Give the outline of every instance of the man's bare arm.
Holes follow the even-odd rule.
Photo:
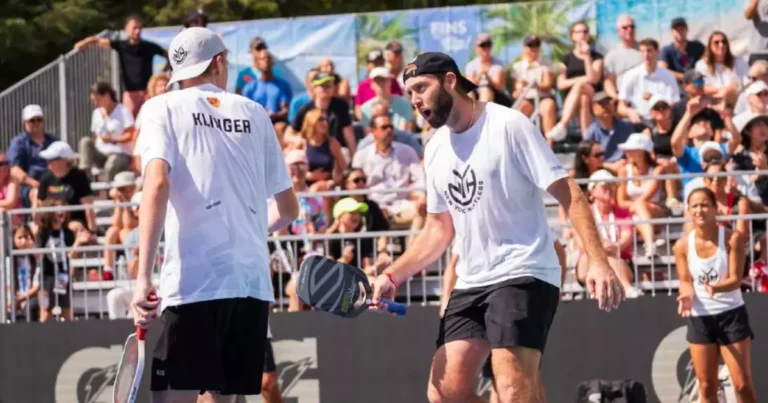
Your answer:
[[[598,260],[607,262],[607,256],[603,247],[594,219],[587,202],[581,190],[575,182],[569,178],[563,178],[552,183],[547,190],[562,205],[580,238],[582,240],[583,246],[590,260]]]
[[[292,187],[285,190],[274,195],[275,202],[269,206],[268,215],[268,232],[270,233],[278,231],[286,227],[298,217],[299,209],[298,201]]]
[[[412,245],[406,249],[405,253],[383,272],[391,274],[399,284],[405,281],[437,260],[444,252],[448,247],[452,241],[454,236],[454,229],[452,219],[449,212],[445,212],[436,214],[429,213],[424,227],[416,237]]]
[[[78,42],[74,46],[74,50],[80,50],[83,48],[91,46],[98,46],[104,48],[111,48],[111,41],[107,38],[102,38],[94,36],[90,36]]]
[[[170,192],[169,174],[170,168],[166,161],[159,159],[154,159],[147,164],[142,192],[141,207],[139,211],[139,264],[137,278],[146,280],[146,284],[151,284],[151,271],[154,264],[165,220]]]

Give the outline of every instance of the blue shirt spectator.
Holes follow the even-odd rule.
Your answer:
[[[282,104],[288,105],[291,103],[292,93],[290,85],[288,82],[278,77],[274,77],[268,81],[263,81],[260,79],[255,79],[245,86],[243,90],[242,95],[260,104],[266,109],[268,113],[275,113],[280,111]]]
[[[424,149],[417,136],[411,133],[395,129],[393,141],[410,146],[418,154],[419,158],[423,158]],[[358,151],[374,144],[374,140],[372,135],[368,135],[358,142]]]
[[[249,66],[241,70],[238,74],[236,81],[235,87],[235,91],[242,94],[246,86],[251,83],[257,80],[261,77],[261,71],[253,66]],[[283,78],[281,71],[277,68],[273,68],[272,70],[274,77],[279,78]]]
[[[370,127],[370,119],[373,114],[374,104],[382,102],[388,102],[389,106],[389,110],[393,125],[398,129],[403,130],[406,123],[415,121],[415,118],[411,104],[406,98],[396,95],[392,95],[389,101],[373,98],[365,102],[360,108],[361,116],[361,123],[366,127]]]
[[[57,138],[44,132],[44,115],[41,107],[37,105],[27,105],[22,112],[22,118],[24,122],[24,130],[16,136],[12,138],[8,149],[8,159],[12,167],[21,169],[26,175],[38,181],[48,169],[48,162],[40,156],[40,152],[57,140]]]
[[[288,121],[292,123],[295,119],[298,112],[303,106],[308,104],[313,101],[307,90],[299,95],[293,98],[290,103],[288,115]]]
[[[585,134],[584,139],[599,142],[605,154],[605,161],[610,163],[615,162],[623,158],[624,154],[617,146],[625,142],[634,131],[633,125],[629,122],[618,118],[614,118],[614,125],[610,130],[602,127],[596,119]]]
[[[700,173],[704,172],[702,165],[701,155],[709,151],[712,147],[712,142],[710,141],[704,144],[708,147],[698,148],[694,146],[687,146],[685,147],[681,156],[677,157],[677,161],[681,174],[692,173]],[[726,143],[719,144],[719,145],[723,160],[727,160],[729,158],[728,153],[728,147]],[[683,178],[682,181],[684,187],[694,178]]]
[[[665,62],[668,69],[680,73],[682,73],[693,68],[698,60],[702,57],[705,51],[705,46],[700,42],[696,40],[691,41],[687,41],[684,52],[677,48],[674,43],[667,45],[662,48],[659,60]]]

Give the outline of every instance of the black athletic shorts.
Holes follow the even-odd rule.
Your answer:
[[[191,303],[166,308],[161,315],[162,333],[154,350],[152,360],[151,391],[174,390],[198,390],[201,394],[207,391],[225,395],[254,395],[260,393],[264,367],[269,309],[270,303],[252,298],[232,298]]]
[[[544,281],[531,277],[524,277],[507,280],[490,286],[452,291],[443,319],[441,318],[437,347],[452,341],[474,338],[488,340],[491,348],[521,346],[535,349],[543,352],[546,344],[548,333],[556,311],[560,296],[559,288]]]
[[[750,338],[754,338],[748,317],[746,306],[743,305],[737,308],[713,315],[689,317],[687,325],[687,341],[692,344],[705,344],[728,345]]]
[[[265,346],[265,355],[264,368],[263,372],[268,373],[276,372],[276,364],[273,347],[271,339],[267,339]]]

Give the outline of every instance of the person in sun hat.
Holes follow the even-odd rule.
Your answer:
[[[41,202],[50,198],[63,200],[67,205],[82,205],[89,206],[93,204],[95,196],[91,188],[91,182],[85,172],[76,167],[73,161],[78,158],[78,154],[73,151],[69,144],[63,141],[56,141],[41,152],[40,156],[48,162],[48,171],[42,175],[37,195],[37,199],[34,204],[36,206]],[[70,220],[67,227],[76,234],[83,228],[87,228],[92,232],[96,231],[95,211],[88,207],[84,210],[70,211]]]
[[[202,392],[217,401],[224,401],[224,395],[255,395],[260,393],[264,367],[269,311],[274,299],[268,257],[267,234],[282,229],[297,217],[299,208],[272,123],[264,107],[244,97],[227,92],[228,52],[221,38],[208,28],[193,27],[183,30],[171,41],[169,53],[173,70],[171,80],[182,88],[147,100],[142,120],[143,151],[141,156],[143,179],[139,234],[139,258],[131,309],[135,325],[147,329],[161,314],[159,343],[147,359],[151,366],[150,388],[153,402],[195,403]],[[158,288],[152,283],[152,271],[160,239],[164,232],[164,256]],[[267,200],[274,196],[275,203],[268,207]]]
[[[638,219],[645,220],[664,217],[665,212],[661,205],[661,181],[657,179],[643,179],[638,186],[638,180],[630,180],[618,183],[617,204],[621,207],[629,210]],[[627,161],[625,167],[619,171],[619,177],[629,179],[646,176],[657,176],[663,173],[664,167],[657,164],[653,156],[653,142],[645,133],[633,133],[625,143],[619,145],[620,150],[624,151]],[[654,226],[649,224],[637,225],[637,230],[641,236],[645,247],[645,256],[649,258],[656,256],[656,244],[654,240]]]

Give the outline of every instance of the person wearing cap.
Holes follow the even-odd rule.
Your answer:
[[[160,315],[163,325],[159,330],[162,343],[148,362],[152,363],[150,385],[154,402],[195,402],[202,391],[208,391],[217,400],[223,399],[219,395],[252,395],[260,393],[262,375],[270,305],[274,300],[268,257],[267,234],[284,228],[297,217],[299,208],[272,123],[263,107],[247,98],[226,92],[228,73],[228,52],[220,36],[206,28],[194,27],[180,31],[171,42],[172,83],[179,83],[181,89],[149,99],[142,121],[143,152],[141,156],[143,179],[139,234],[139,261],[131,308],[135,326],[146,328]],[[159,288],[152,283],[152,270],[160,238],[164,232],[164,257]],[[274,197],[275,203],[268,207],[269,197]],[[181,329],[197,329],[192,333]]]
[[[645,220],[665,217],[665,212],[661,205],[661,196],[660,181],[655,179],[622,181],[618,184],[617,205],[630,211],[633,215],[641,220]],[[625,168],[619,171],[619,177],[631,179],[636,177],[651,176],[657,176],[664,173],[664,166],[658,165],[653,156],[653,142],[645,133],[633,133],[625,143],[619,145],[620,149],[625,153],[627,161]],[[644,242],[645,256],[651,259],[657,255],[654,237],[655,233],[654,226],[650,224],[641,224],[636,227]]]
[[[679,101],[680,95],[679,86],[673,74],[665,68],[658,66],[658,42],[650,37],[639,42],[639,48],[643,63],[625,72],[619,92],[619,100],[618,111],[619,115],[626,118],[635,125],[635,129],[639,131],[646,126],[650,126],[651,118],[651,107],[648,102],[653,96],[659,96],[674,102]]]
[[[258,77],[246,85],[242,92],[243,96],[256,102],[263,106],[267,112],[273,124],[278,137],[282,139],[287,122],[288,110],[292,97],[292,92],[290,83],[281,78],[274,76],[273,71],[274,62],[272,56],[269,52],[262,52],[255,58],[256,66],[261,73]]]
[[[475,52],[478,56],[467,63],[464,69],[464,73],[467,79],[479,86],[477,93],[478,99],[485,102],[494,102],[508,107],[512,105],[506,85],[506,69],[503,62],[493,57],[492,50],[493,44],[491,36],[486,33],[480,33],[475,40]]]
[[[757,93],[755,90],[761,86],[750,89],[753,85],[757,84],[761,81],[766,84],[768,84],[768,61],[764,60],[757,60],[750,66],[748,79],[745,85],[745,90],[740,93],[734,107],[734,115],[738,115],[750,110],[755,111],[759,111],[761,107],[753,107],[748,92]]]
[[[360,107],[366,102],[372,98],[374,98],[376,95],[372,87],[372,81],[370,77],[367,77],[359,83],[355,97],[354,104],[354,111],[355,115],[359,120],[360,116]],[[385,67],[384,52],[380,49],[377,48],[370,51],[367,56],[367,71],[369,75],[372,70],[378,67]],[[390,90],[392,94],[403,96],[403,90],[395,77],[391,76],[390,79]]]
[[[565,93],[560,119],[553,129],[545,132],[547,139],[553,141],[561,141],[567,137],[567,128],[573,118],[578,115],[580,132],[585,133],[594,120],[591,111],[592,96],[603,90],[603,55],[591,48],[589,27],[585,22],[581,21],[570,25],[570,37],[574,45],[573,50],[560,61],[558,68],[560,72],[557,78],[557,90]]]
[[[677,81],[683,82],[684,74],[688,69],[693,69],[697,61],[701,59],[705,51],[705,45],[696,39],[688,39],[688,34],[689,30],[686,20],[682,17],[677,17],[671,20],[670,28],[672,35],[673,41],[662,48],[658,63],[660,67],[668,69],[675,77]]]
[[[130,168],[132,161],[133,142],[136,138],[135,119],[129,109],[118,101],[116,92],[108,82],[97,82],[90,87],[92,103],[96,106],[91,117],[91,132],[93,136],[82,137],[79,143],[79,152],[80,156],[79,167],[88,174],[92,174],[94,167],[98,170],[103,169],[107,181],[112,181],[116,174]]]
[[[744,16],[751,24],[749,31],[749,38],[746,49],[749,53],[749,64],[752,65],[755,61],[762,60],[768,60],[768,36],[765,35],[766,30],[768,30],[768,10],[766,7],[767,4],[765,0],[747,0],[745,9]]]
[[[288,136],[296,137],[301,135],[302,129],[306,115],[311,110],[318,109],[326,113],[328,121],[329,135],[339,141],[342,147],[349,150],[350,156],[355,154],[356,148],[356,140],[352,124],[352,117],[349,112],[349,104],[337,97],[332,96],[335,92],[335,80],[334,76],[323,73],[319,73],[312,82],[313,101],[300,108],[290,126],[290,130],[288,130]]]
[[[683,77],[681,99],[672,105],[673,114],[672,114],[675,127],[680,120],[681,120],[687,109],[687,104],[689,100],[699,97],[701,97],[703,103],[710,105],[715,101],[704,93],[704,75],[694,69],[685,71]],[[713,125],[722,129],[722,121],[718,122],[713,122]]]
[[[198,8],[189,12],[187,15],[184,25],[185,28],[196,27],[201,27],[206,28],[209,22],[209,19],[202,9]]]
[[[704,89],[705,93],[719,101],[724,101],[730,104],[735,103],[739,93],[748,77],[749,66],[744,59],[734,56],[731,50],[729,40],[725,33],[719,31],[715,31],[710,34],[704,57],[696,63],[695,68],[704,76],[705,84]]]
[[[698,96],[688,101],[686,111],[682,118],[675,128],[671,141],[672,150],[681,173],[703,173],[701,154],[699,148],[706,142],[713,140],[715,136],[712,121],[707,116],[707,109],[713,113],[717,113],[706,106],[706,100]],[[741,131],[736,129],[729,112],[725,111],[721,113],[726,130],[732,134],[726,143],[719,144],[722,154],[725,159],[736,151],[742,140]],[[691,179],[683,177],[682,181],[684,188]],[[690,139],[692,145],[687,145]]]
[[[111,39],[104,37],[91,36],[78,42],[74,46],[74,50],[80,50],[90,46],[96,46],[113,49],[118,53],[122,77],[123,91],[122,102],[135,118],[146,99],[146,92],[147,84],[153,72],[153,60],[156,55],[168,59],[168,52],[156,43],[141,38],[142,24],[141,18],[136,15],[131,15],[126,20],[124,27],[127,39]]]
[[[303,92],[293,97],[289,106],[288,121],[290,123],[294,121],[299,110],[304,106],[312,102],[313,87],[312,83],[319,73],[319,68],[312,68],[307,71],[305,78],[305,85],[306,91]]]
[[[14,180],[20,184],[22,206],[28,207],[32,206],[32,201],[36,199],[39,186],[39,179],[47,170],[47,161],[40,156],[40,152],[58,139],[54,136],[45,132],[44,116],[42,108],[38,105],[31,104],[26,106],[22,111],[23,131],[11,139],[8,149],[7,157],[11,167],[11,174]]]
[[[95,199],[90,180],[84,172],[74,166],[74,160],[79,157],[65,141],[56,141],[39,154],[48,162],[48,171],[42,175],[36,201],[34,206],[48,199],[59,199],[71,206],[80,205],[91,206]],[[96,230],[95,211],[87,207],[85,210],[70,211],[70,220],[67,227],[76,234],[85,227],[94,233]]]
[[[638,44],[636,40],[636,25],[634,19],[625,13],[617,18],[616,27],[620,39],[620,43],[610,50],[605,56],[604,63],[605,75],[604,79],[605,91],[612,99],[619,99],[619,92],[622,87],[623,77],[625,73],[639,65],[643,64],[643,58],[638,49]]]
[[[540,58],[540,52],[542,43],[539,36],[530,34],[523,41],[523,51],[521,60],[514,63],[512,67],[511,76],[514,81],[513,99],[521,98],[519,110],[530,117],[534,111],[534,104],[537,98],[541,122],[542,131],[546,133],[553,129],[557,120],[557,106],[554,88],[554,75],[549,63]],[[529,84],[533,86],[525,91]]]
[[[651,118],[653,124],[643,132],[648,133],[653,143],[653,152],[657,163],[663,168],[664,174],[679,174],[680,172],[672,150],[672,138],[674,126],[671,103],[659,96],[653,96],[648,102],[651,109]],[[683,207],[682,203],[678,197],[679,191],[682,185],[679,179],[668,179],[664,181],[666,197],[665,205],[669,208],[673,215],[680,215],[683,211]]]
[[[601,144],[602,149],[605,153],[605,161],[604,166],[611,171],[618,172],[624,163],[624,154],[622,150],[618,148],[618,145],[624,143],[634,131],[633,125],[629,122],[618,117],[616,113],[616,109],[614,101],[604,92],[599,92],[594,94],[591,107],[595,120],[584,134],[584,140],[592,140]]]
[[[768,85],[762,80],[756,80],[744,89],[740,95],[734,108],[734,114],[737,115],[745,113],[764,113],[768,112]]]
[[[386,66],[389,70],[391,76],[396,78],[400,87],[404,87],[403,78],[403,69],[404,65],[403,54],[404,49],[401,42],[396,40],[388,42],[385,48],[385,52]]]
[[[587,187],[589,193],[590,207],[594,221],[598,227],[601,245],[608,257],[609,265],[623,286],[626,291],[627,298],[636,298],[643,293],[632,285],[633,273],[630,267],[633,257],[633,244],[635,229],[631,223],[633,218],[630,211],[617,205],[617,183],[610,181],[616,178],[613,174],[606,170],[598,170],[589,177],[590,181]],[[590,265],[589,257],[585,252],[582,240],[577,234],[575,239],[578,252],[576,271],[576,281],[583,286],[587,284]]]
[[[357,265],[364,270],[371,280],[382,269],[392,261],[387,254],[378,254],[375,262],[374,257],[375,238],[350,238],[334,239],[328,241],[328,254],[335,259],[346,264]],[[352,234],[362,232],[365,227],[362,219],[363,215],[367,213],[369,209],[367,204],[350,197],[346,197],[336,202],[333,208],[334,225],[325,233],[334,234]]]
[[[385,67],[378,67],[371,70],[369,77],[376,96],[367,101],[360,107],[361,121],[364,127],[369,127],[372,114],[373,105],[378,104],[382,104],[387,105],[394,125],[397,130],[408,132],[412,132],[415,128],[415,118],[412,107],[406,98],[391,93],[390,78],[391,78],[390,71]]]
[[[765,155],[768,150],[768,116],[764,113],[745,113],[734,118],[734,123],[742,138],[743,149],[739,152],[733,155],[734,170],[743,171],[768,170],[768,156]],[[768,205],[768,177],[764,175],[751,175],[751,179],[756,187],[764,205]]]
[[[468,96],[477,86],[460,73],[455,61],[443,52],[426,52],[417,56],[404,70],[404,79],[412,104],[436,131],[425,152],[427,220],[423,229],[401,257],[379,275],[372,284],[373,302],[381,310],[380,298],[393,298],[398,285],[439,259],[453,242],[460,257],[456,271],[457,282],[440,325],[438,347],[431,374],[442,374],[429,382],[427,394],[430,401],[477,401],[475,382],[482,364],[490,354],[503,368],[494,373],[499,394],[519,402],[537,401],[541,393],[539,364],[560,295],[560,266],[554,243],[555,238],[547,223],[542,194],[545,189],[563,205],[584,243],[590,262],[586,283],[602,309],[617,308],[624,295],[624,289],[610,266],[586,200],[532,122],[521,113],[497,104],[478,101]],[[512,312],[507,307],[525,305],[524,312]],[[519,315],[526,316],[525,326],[518,321]],[[536,304],[521,303],[536,299]]]
[[[319,72],[331,75],[334,77],[336,86],[335,87],[336,90],[334,96],[338,97],[350,103],[351,98],[349,81],[338,74],[335,70],[335,64],[331,58],[324,58],[318,63],[317,68]]]
[[[266,42],[263,38],[257,36],[251,39],[249,48],[252,59],[252,65],[242,69],[238,74],[235,83],[235,91],[237,94],[241,94],[247,84],[259,78],[261,74],[261,70],[259,68],[260,60],[263,60],[264,54],[269,53],[269,49]],[[275,77],[283,78],[283,74],[279,68],[272,66],[272,72]]]

